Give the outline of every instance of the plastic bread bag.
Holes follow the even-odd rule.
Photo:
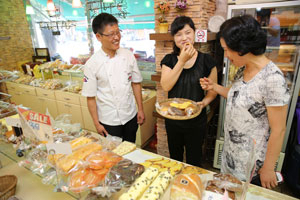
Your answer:
[[[45,147],[45,145],[38,145],[37,147],[31,150],[26,154],[25,155],[25,159],[19,162],[19,166],[22,166],[31,170],[33,173],[42,175],[50,168],[47,162],[47,153]]]
[[[85,161],[86,157],[87,157],[94,152],[98,151],[102,149],[102,147],[100,144],[93,142],[81,146],[73,150],[72,154],[66,155],[57,160],[56,164],[56,168],[62,173],[68,174],[77,170],[83,166],[83,165],[87,165],[89,164]]]
[[[107,171],[117,163],[122,160],[122,157],[112,152],[104,151],[99,150],[101,151],[96,151],[92,153],[84,159],[88,162],[89,168],[97,170],[103,169],[107,169]]]
[[[90,139],[86,137],[82,136],[83,137],[75,138],[70,136],[66,136],[72,138],[72,140],[67,140],[70,138],[64,138],[65,136],[63,138],[68,141],[62,141],[65,142],[69,141],[69,142],[71,146],[72,151],[75,150],[80,147],[87,144],[92,142],[92,139]],[[65,155],[61,154],[49,154],[48,156],[48,160],[51,165],[55,166],[57,161]],[[63,143],[61,142],[55,142],[58,143]]]
[[[250,181],[251,181],[255,171],[256,167],[256,158],[255,154],[256,142],[255,140],[251,138],[250,140],[251,144],[251,149],[249,155],[248,161],[246,165],[246,181],[243,186],[243,191],[241,196],[241,200],[245,200],[249,185],[250,185]]]
[[[105,137],[101,138],[102,142],[103,148],[108,150],[111,151],[116,148],[116,147],[122,143],[122,138],[115,136],[109,135],[109,134],[104,138]]]
[[[161,106],[158,101],[157,103],[156,101],[155,105],[156,109],[160,111],[162,115],[168,115],[168,108],[170,107],[165,106]]]
[[[80,123],[72,124],[71,123],[71,117],[73,117],[69,114],[62,114],[55,118],[53,125],[53,128],[56,129],[61,129],[64,133],[68,134],[71,133],[76,132],[76,133],[81,131],[81,127]]]
[[[130,160],[127,159],[123,159],[110,169],[108,173],[105,178],[105,181],[97,187],[92,189],[92,192],[103,197],[109,197],[114,193],[122,189],[122,188],[131,186],[134,181],[143,173],[145,169],[144,166],[140,165],[141,164],[134,163]]]
[[[208,180],[210,181],[207,181],[204,193],[203,199],[206,200],[212,198],[211,196],[213,196],[215,198],[219,197],[221,199],[229,199],[234,200],[236,199],[235,194],[235,192],[229,191],[223,188],[221,188],[215,185],[213,180]]]
[[[201,178],[196,174],[178,174],[174,179],[171,186],[171,191],[170,200],[178,200],[187,199],[198,200],[202,199],[203,192],[204,188]]]
[[[85,168],[81,168],[78,170],[71,173],[68,180],[68,184],[69,190],[70,190],[76,193],[79,193],[95,187],[101,182],[103,181],[107,171],[105,170],[107,169],[101,170],[94,170],[87,167]]]
[[[214,174],[213,176],[213,180],[211,181],[213,185],[217,186],[218,188],[225,189],[229,191],[238,192],[242,192],[243,188],[242,182],[238,179],[232,175],[230,174],[221,173],[219,174]]]
[[[56,185],[57,183],[57,181],[58,179],[56,170],[54,168],[50,168],[45,174],[45,175],[42,180],[42,183],[46,185]]]
[[[190,116],[194,114],[194,109],[190,107],[186,107],[188,108],[185,108],[185,112],[187,116]]]
[[[78,93],[82,90],[82,86],[80,82],[76,81],[68,81],[65,83],[65,87],[61,89],[63,90],[61,91],[65,91],[74,93]]]

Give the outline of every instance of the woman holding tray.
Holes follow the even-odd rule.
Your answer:
[[[171,23],[171,31],[174,41],[173,51],[171,54],[167,54],[161,61],[162,70],[161,79],[161,85],[163,89],[168,92],[168,98],[183,98],[192,100],[198,103],[203,109],[199,116],[192,119],[184,120],[177,120],[165,119],[166,133],[167,131],[169,151],[171,158],[179,161],[183,161],[184,146],[186,151],[186,159],[187,163],[197,166],[201,166],[202,145],[206,130],[207,119],[205,107],[216,97],[216,93],[213,91],[209,91],[205,94],[199,83],[199,79],[205,77],[209,77],[213,82],[217,82],[217,76],[216,63],[210,55],[199,52],[194,47],[195,26],[191,18],[186,16],[179,16]]]

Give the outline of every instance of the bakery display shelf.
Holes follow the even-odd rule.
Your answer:
[[[16,79],[20,77],[17,75],[16,74],[16,73],[10,71],[4,70],[0,70],[0,83],[2,82],[11,81]]]
[[[1,101],[0,102],[0,119],[10,116],[17,114],[17,112],[15,106],[7,102]]]
[[[6,143],[2,141],[0,141],[0,153],[2,154],[11,160],[16,163],[20,163],[18,162],[23,161],[26,156],[26,151],[24,157],[18,157],[16,154],[16,150],[14,149],[12,144]],[[80,199],[80,196],[77,194],[71,192],[67,192],[65,193],[76,199]],[[32,173],[34,174],[41,179],[45,177],[42,174],[38,173]],[[23,166],[21,166],[23,167],[31,172],[33,171],[29,168],[31,167]],[[42,179],[41,182],[42,184]]]
[[[4,101],[10,99],[11,97],[11,95],[6,93],[0,92],[0,101]]]

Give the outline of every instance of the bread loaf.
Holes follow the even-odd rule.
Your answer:
[[[187,200],[185,199],[194,200],[200,200],[202,197],[203,189],[203,185],[200,177],[196,174],[181,174],[177,176],[176,176],[172,185],[171,190],[171,200]]]

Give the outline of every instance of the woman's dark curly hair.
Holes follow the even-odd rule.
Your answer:
[[[184,16],[180,16],[176,18],[175,19],[171,25],[171,35],[174,37],[175,34],[179,31],[183,29],[185,25],[189,25],[195,32],[195,26],[193,21],[190,17]],[[179,55],[180,51],[180,50],[176,45],[174,41],[173,44],[173,54]]]
[[[252,16],[248,15],[243,15],[245,16],[235,17],[227,20],[221,25],[220,30],[217,35],[217,39],[223,38],[225,41],[227,46],[232,50],[238,52],[241,57],[249,52],[255,55],[261,55],[265,53],[267,42],[267,36],[265,32],[261,29],[260,25]]]

